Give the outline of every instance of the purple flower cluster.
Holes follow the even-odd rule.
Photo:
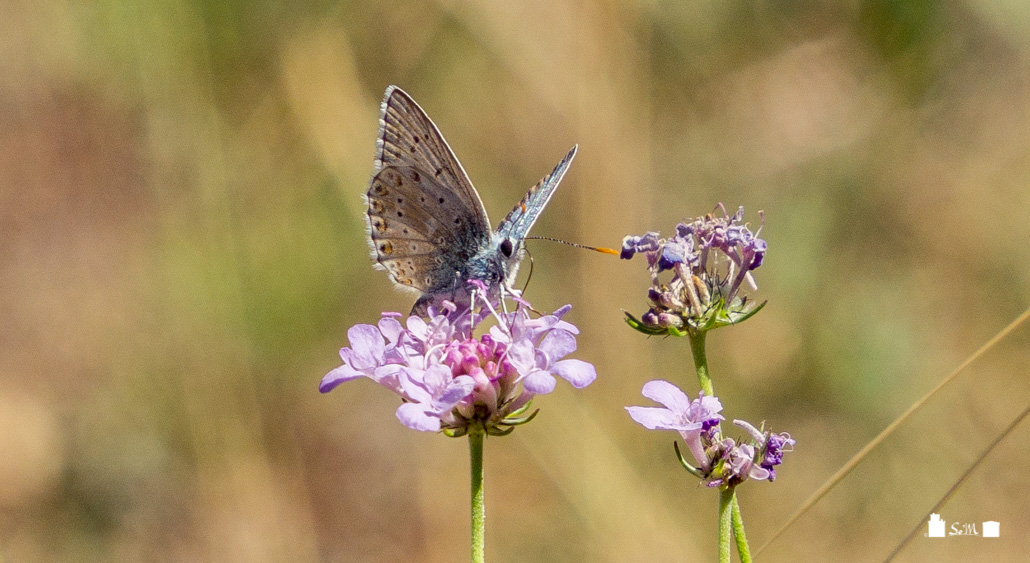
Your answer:
[[[741,224],[744,212],[743,206],[731,217],[720,204],[724,216],[708,215],[677,225],[675,236],[663,239],[655,231],[639,236],[626,236],[619,257],[629,259],[639,252],[645,255],[652,281],[648,294],[651,307],[638,322],[646,332],[678,331],[683,328],[706,329],[742,321],[758,310],[744,299],[737,296],[744,281],[754,290],[757,286],[751,272],[762,264],[767,248],[766,241],[758,237],[761,227],[753,234],[747,224]],[[672,271],[671,281],[662,282],[658,275],[666,271]]]
[[[674,384],[662,380],[653,380],[643,386],[643,395],[665,407],[626,407],[631,417],[637,422],[649,429],[673,430],[679,432],[698,465],[694,468],[680,458],[684,466],[703,479],[708,487],[730,487],[749,479],[773,481],[775,477],[774,466],[782,463],[783,454],[792,450],[796,441],[785,433],[763,432],[745,421],[733,420],[734,424],[744,429],[751,439],[748,443],[736,443],[733,439],[723,437],[719,427],[722,405],[716,397],[706,397],[702,391],[693,402]]]
[[[489,434],[507,434],[516,425],[527,422],[533,415],[523,416],[533,396],[552,392],[558,375],[579,389],[588,385],[597,377],[594,366],[580,360],[563,358],[575,350],[577,327],[560,319],[572,306],[566,306],[552,314],[533,319],[529,317],[527,304],[521,303],[514,313],[496,315],[497,323],[485,334],[475,338],[473,331],[484,317],[470,310],[457,311],[453,304],[445,303],[442,310],[430,309],[428,321],[413,315],[402,325],[396,313],[384,313],[377,326],[358,323],[347,331],[350,346],[339,350],[344,364],[331,371],[321,380],[320,391],[326,393],[345,381],[366,377],[397,393],[404,400],[396,415],[404,425],[416,430],[445,432],[453,436],[465,435],[471,423],[482,424]]]

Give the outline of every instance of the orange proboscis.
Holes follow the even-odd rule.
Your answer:
[[[596,247],[582,244],[574,243],[551,237],[531,236],[524,238],[527,240],[546,240],[584,249],[591,250],[606,254],[615,255],[619,255],[620,251],[604,247]]]

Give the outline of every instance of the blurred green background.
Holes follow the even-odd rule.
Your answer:
[[[368,260],[361,198],[371,174],[380,98],[387,84],[400,84],[430,113],[462,161],[496,222],[576,142],[580,154],[533,233],[602,246],[725,205],[745,205],[753,225],[764,209],[769,255],[756,277],[768,305],[755,319],[709,337],[709,360],[726,414],[790,432],[799,442],[773,483],[747,483],[740,498],[753,547],[759,547],[805,498],[888,423],[1030,304],[1030,9],[1022,1],[514,2],[162,2],[5,0],[0,17],[0,555],[4,560],[449,561],[466,559],[468,548],[467,442],[407,430],[394,418],[397,397],[365,380],[319,395],[319,378],[335,366],[349,326],[411,305]],[[659,561],[714,560],[717,495],[698,486],[673,458],[673,433],[649,432],[631,421],[622,407],[642,403],[641,384],[659,376],[696,390],[687,342],[643,337],[624,326],[621,309],[646,310],[644,265],[537,241],[529,297],[540,310],[574,303],[570,319],[582,328],[577,357],[597,364],[599,380],[580,392],[561,382],[532,424],[486,444],[489,559],[496,561]],[[1030,329],[1022,328],[978,361],[763,554],[769,561],[882,560],[1029,399]],[[913,538],[899,560],[1016,560],[1030,549],[1029,428],[1019,427],[940,511],[947,522],[1000,521],[1001,538]]]

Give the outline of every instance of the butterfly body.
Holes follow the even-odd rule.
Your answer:
[[[485,207],[465,172],[437,128],[422,109],[402,90],[393,86],[387,89],[383,103],[375,169],[367,194],[369,239],[375,265],[388,271],[393,282],[422,293],[412,313],[424,313],[427,307],[448,300],[460,303],[468,303],[467,281],[478,280],[489,288],[491,298],[499,298],[504,291],[514,292],[511,287],[524,252],[524,238],[551,197],[576,152],[575,146],[552,172],[531,189],[495,230],[491,230]]]

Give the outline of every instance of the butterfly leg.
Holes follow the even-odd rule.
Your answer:
[[[504,284],[501,284],[499,288],[499,298],[502,310],[505,318],[508,318],[509,312],[507,308],[506,299],[506,289]]]

